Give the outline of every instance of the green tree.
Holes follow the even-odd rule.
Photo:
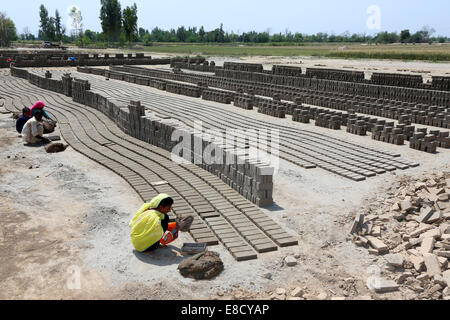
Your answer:
[[[402,30],[400,36],[400,41],[403,43],[408,43],[410,41],[411,37],[411,35],[410,30],[406,29],[407,30]]]
[[[135,2],[131,7],[127,6],[123,11],[123,25],[126,37],[128,41],[128,42],[132,42],[136,36],[137,28],[137,23],[138,19],[137,14],[137,7]]]
[[[63,35],[63,30],[61,22],[61,17],[58,10],[56,10],[55,13],[55,40],[58,41],[62,41]]]
[[[186,38],[186,30],[184,26],[182,26],[178,28],[176,33],[177,39],[177,40],[181,42],[185,42]]]
[[[18,40],[17,31],[15,25],[13,21],[7,17],[5,13],[0,12],[0,47],[7,47],[10,45],[11,41],[15,41]]]
[[[42,40],[44,40],[49,41],[54,39],[49,38],[49,34],[50,20],[48,13],[48,11],[43,4],[41,4],[40,9],[40,14],[39,12],[40,17],[40,21],[39,38]]]
[[[393,43],[398,42],[400,39],[399,35],[396,33],[395,32],[391,33],[384,31],[386,32],[380,32],[376,37],[375,41],[378,43],[384,43],[382,44]]]
[[[56,39],[56,33],[55,22],[55,18],[51,17],[49,18],[49,22],[47,30],[47,36],[48,40],[53,41],[57,40]]]
[[[122,15],[121,6],[118,0],[101,0],[101,4],[100,17],[102,29],[108,41],[118,41],[121,33],[122,21]]]
[[[205,37],[206,33],[203,26],[200,27],[202,28],[200,28],[198,33],[200,42],[204,42],[205,41]]]

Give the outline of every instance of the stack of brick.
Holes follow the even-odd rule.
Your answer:
[[[437,90],[450,91],[450,77],[433,76],[432,79],[432,87]]]
[[[358,82],[363,82],[365,78],[364,72],[356,71],[352,71],[332,69],[311,68],[307,68],[306,72],[306,76],[311,78],[324,79],[341,81]]]
[[[349,118],[347,122],[347,127],[346,131],[349,133],[357,135],[363,136],[367,135],[367,127],[365,121],[361,120],[358,120],[354,118]]]
[[[160,90],[165,91],[166,89],[167,82],[162,80],[159,80],[154,78],[150,78],[149,81],[149,86],[156,88]]]
[[[193,64],[185,62],[177,61],[173,61],[175,62],[171,62],[171,68],[177,68],[190,70],[204,72],[210,72],[214,73],[216,69],[215,64],[211,64],[210,65],[208,61],[203,62],[203,64]]]
[[[430,130],[429,134],[432,135],[434,135],[436,138],[437,143],[438,147],[445,148],[450,148],[450,132],[447,131],[443,132],[442,132],[438,130]]]
[[[297,108],[294,110],[293,117],[292,116],[293,121],[302,123],[309,124],[310,122],[309,108],[307,107],[303,107],[301,108]]]
[[[427,123],[431,125],[446,127],[449,121],[448,116],[448,110],[441,106],[430,106],[425,104],[397,101],[386,99],[378,99],[374,97],[368,97],[343,93],[323,92],[319,93],[313,90],[307,89],[296,90],[289,87],[283,90],[281,86],[270,84],[265,85],[261,84],[255,84],[251,85],[242,80],[221,79],[216,77],[192,75],[174,75],[166,72],[132,67],[113,67],[113,71],[118,69],[130,72],[136,72],[160,78],[196,83],[200,80],[204,82],[209,86],[213,86],[230,90],[236,90],[241,87],[244,92],[261,95],[272,96],[276,95],[279,99],[288,100],[294,100],[300,96],[307,103],[308,103],[341,110],[348,110],[351,108],[358,112],[397,119],[406,114],[410,116],[413,123]],[[291,114],[295,108],[293,104],[286,108],[286,114]],[[256,73],[244,73],[254,75]]]
[[[166,91],[169,92],[198,98],[201,97],[201,91],[199,87],[198,87],[176,83],[167,83],[166,86]]]
[[[274,65],[272,68],[272,73],[275,75],[289,76],[293,77],[302,76],[302,69],[301,67],[285,66],[278,65]]]
[[[379,141],[393,144],[398,145],[403,145],[406,138],[406,137],[403,132],[403,128],[395,128],[389,124],[384,125],[378,124],[376,124],[372,129],[372,139],[375,140]]]
[[[316,116],[315,121],[315,126],[318,126],[330,129],[337,130],[341,129],[341,120],[339,116],[324,113],[320,113]]]
[[[27,70],[25,69],[18,68],[13,65],[11,65],[10,71],[11,69],[11,74],[12,76],[28,80],[29,76],[29,74]]]
[[[374,84],[381,85],[391,86],[404,87],[418,88],[422,88],[424,84],[422,75],[407,75],[403,74],[383,73],[373,73],[370,81]]]
[[[229,70],[239,71],[252,72],[262,72],[263,68],[262,64],[241,63],[232,62],[225,62],[224,65],[224,69]]]
[[[90,84],[87,80],[83,80],[75,78],[72,82],[72,96],[74,101],[83,104],[85,104],[86,98],[86,92],[90,90]]]
[[[64,73],[62,77],[63,92],[66,96],[71,97],[72,95],[72,82],[73,78],[71,77],[70,73]]]
[[[63,85],[62,81],[59,81],[51,78],[51,74],[47,73],[46,77],[41,77],[36,74],[29,73],[31,74],[28,75],[28,79],[30,83],[44,89],[49,90],[60,93],[64,93]]]
[[[443,127],[445,128],[449,128],[450,130],[450,115],[446,115],[444,120]]]
[[[410,148],[430,153],[435,153],[437,149],[438,144],[436,140],[436,136],[432,135],[426,135],[426,133],[422,132],[416,132],[412,138],[410,140]]]
[[[29,55],[30,54],[22,54],[11,54],[11,58],[16,66],[17,67],[65,67],[70,66],[74,67],[82,65],[91,66],[123,65],[148,65],[169,64],[171,59],[153,59],[149,56],[144,58],[143,54],[137,54],[134,58],[132,54],[130,54],[126,57],[122,54],[117,54],[114,58],[110,58],[106,53],[103,58],[96,54],[91,57],[89,54],[77,54],[59,53],[49,54],[45,53]],[[8,67],[10,64],[2,63],[0,58],[0,67]],[[68,58],[73,56],[75,60],[69,60]],[[7,59],[7,57],[3,57],[2,59]]]
[[[285,118],[286,116],[286,107],[282,105],[281,105],[275,101],[271,101],[266,99],[267,100],[262,101],[258,101],[257,108],[258,106],[258,113],[260,113],[274,117],[281,118]]]
[[[141,105],[141,101],[130,101],[130,104],[128,105],[129,113],[129,134],[134,137],[136,138],[140,138],[141,129],[141,125],[140,121],[141,117],[145,116],[145,107]]]
[[[236,94],[234,98],[234,106],[244,109],[249,110],[253,110],[254,102],[254,100],[252,96],[249,96],[241,94]]]

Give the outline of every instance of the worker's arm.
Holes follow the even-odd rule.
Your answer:
[[[51,119],[49,115],[44,111],[46,110],[42,110],[43,117],[50,120]]]
[[[160,244],[163,245],[167,245],[172,242],[178,238],[178,229],[176,223],[170,223],[169,226],[168,230],[166,231],[160,241]]]

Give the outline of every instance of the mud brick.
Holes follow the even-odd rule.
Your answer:
[[[274,242],[281,247],[284,247],[298,245],[298,241],[296,238],[288,236],[289,237],[281,238],[273,238]]]
[[[208,246],[218,245],[219,243],[219,242],[216,237],[212,237],[214,236],[210,237],[202,238],[195,239],[197,238],[193,238],[199,243],[204,243]]]
[[[268,242],[270,243],[260,244],[255,244],[254,246],[255,250],[259,253],[264,253],[273,251],[277,251],[278,249],[277,245],[276,245],[272,242],[273,243]]]
[[[258,224],[259,227],[266,232],[271,231],[278,230],[280,229],[278,225],[274,223],[270,223],[268,224]]]
[[[250,242],[254,247],[254,245],[263,244],[273,243],[271,239],[267,237],[263,239],[251,240]]]
[[[244,230],[238,229],[238,230],[241,235],[245,237],[248,236],[259,236],[263,235],[266,236],[257,228],[253,228],[248,230]]]
[[[198,230],[210,231],[209,227],[208,229],[207,226],[203,223],[199,223],[195,224],[192,224],[191,228],[190,229],[191,232],[196,232]],[[207,230],[204,230],[205,229]]]
[[[229,242],[230,241],[236,240],[240,238],[238,234],[234,232],[232,233],[224,233],[218,234],[218,237],[223,241],[227,240],[227,238]]]
[[[204,205],[200,206],[192,205],[196,211],[200,214],[202,213],[206,213],[215,212],[215,210],[212,206],[208,205]]]
[[[202,219],[214,217],[218,217],[221,215],[218,212],[214,211],[210,212],[202,213],[199,213],[200,217],[204,218]]]
[[[229,224],[224,224],[222,225],[210,225],[211,227],[214,231],[229,230],[230,228]]]
[[[190,231],[191,235],[193,235],[195,237],[201,237],[203,235],[211,232],[211,230],[205,226],[201,226],[203,227],[196,229],[192,229],[191,227]]]
[[[245,244],[239,247],[234,247],[229,250],[231,253],[235,253],[248,251],[252,251],[252,248],[247,244]]]
[[[274,223],[274,221],[266,216],[262,217],[258,216],[259,217],[249,217],[252,221],[259,224],[260,223],[266,223],[264,222]]]
[[[246,224],[242,225],[244,226],[236,225],[233,226],[242,234],[249,232],[253,232],[256,233],[261,231],[256,227],[252,225]]]
[[[286,233],[280,226],[276,225],[277,227],[276,229],[266,230],[264,230],[266,233],[272,236],[276,236],[281,234],[285,234]]]
[[[244,247],[248,248],[245,242],[238,240],[240,241],[224,241],[223,244],[228,250],[230,250],[234,248],[240,248]]]
[[[250,235],[243,236],[245,235],[242,236],[248,241],[256,240],[267,239],[267,235],[266,237],[264,234],[260,233],[259,234],[253,235],[254,234]]]
[[[228,223],[224,218],[220,217],[213,217],[209,218],[206,218],[205,220],[208,224],[213,225],[219,225],[228,224]]]
[[[220,211],[222,215],[223,216],[227,218],[232,218],[241,217],[243,214],[241,212],[233,210],[233,211],[226,212]]]

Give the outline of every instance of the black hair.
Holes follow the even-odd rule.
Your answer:
[[[30,113],[30,109],[28,107],[24,107],[22,110],[23,113]]]
[[[43,116],[43,112],[39,109],[33,112],[34,116]]]
[[[169,197],[164,199],[160,202],[160,203],[158,207],[158,208],[160,207],[164,207],[162,208],[173,205],[174,201],[171,197]]]

